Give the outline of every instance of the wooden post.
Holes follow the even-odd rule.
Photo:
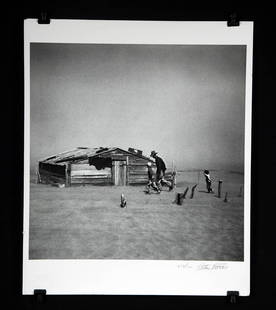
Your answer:
[[[124,195],[125,194],[121,194],[121,201],[120,205],[122,208],[126,208],[127,204],[126,199]]]
[[[196,189],[197,185],[196,183],[192,188],[192,193],[191,191],[190,199],[192,199],[194,195],[195,187]]]
[[[176,196],[176,202],[178,205],[182,205],[183,199],[183,195],[181,193],[177,193]]]
[[[225,195],[224,202],[228,202],[227,196],[228,198],[228,192],[226,192]]]
[[[221,198],[221,192],[222,184],[222,180],[219,180],[218,185],[218,197]]]
[[[186,195],[189,189],[189,187],[187,187],[184,192],[182,196],[183,199],[187,198],[186,197]]]
[[[37,171],[37,184],[41,183],[41,179],[39,169]]]

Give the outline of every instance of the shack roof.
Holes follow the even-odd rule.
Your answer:
[[[48,157],[41,160],[39,161],[41,162],[55,164],[62,164],[66,162],[72,162],[84,160],[90,158],[102,157],[101,156],[101,155],[105,155],[116,150],[122,151],[124,153],[137,157],[153,162],[153,160],[149,157],[147,157],[143,155],[128,151],[122,149],[118,147],[101,147],[95,148],[81,147],[77,147],[77,148],[54,155]]]

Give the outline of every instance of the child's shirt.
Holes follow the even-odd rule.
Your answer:
[[[210,175],[208,174],[204,174],[207,182],[211,182]]]

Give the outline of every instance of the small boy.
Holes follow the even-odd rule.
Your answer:
[[[161,192],[159,188],[157,186],[155,182],[154,175],[153,171],[151,165],[152,167],[152,163],[150,162],[147,163],[148,173],[148,183],[146,187],[147,188],[147,192],[150,193],[150,188],[152,188],[159,193]]]
[[[212,182],[211,181],[209,170],[204,170],[204,174],[206,182],[207,189],[208,193],[213,193],[213,190],[211,186]]]

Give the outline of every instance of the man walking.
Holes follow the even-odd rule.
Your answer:
[[[150,156],[154,158],[155,159],[156,169],[156,182],[159,189],[161,190],[163,184],[167,185],[169,187],[169,191],[173,189],[173,184],[165,179],[165,176],[166,166],[162,158],[158,156],[157,157],[157,152],[153,151],[152,151]]]

